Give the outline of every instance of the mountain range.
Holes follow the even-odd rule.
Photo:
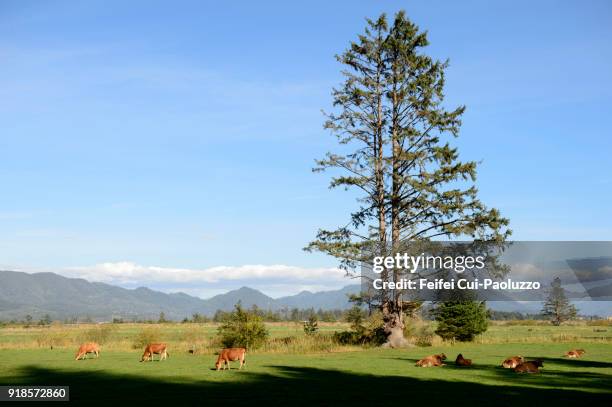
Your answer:
[[[260,309],[277,311],[286,308],[345,309],[349,307],[348,294],[359,292],[359,285],[351,285],[338,290],[313,293],[304,291],[296,295],[274,299],[252,288],[244,287],[206,299],[197,298],[183,293],[168,294],[143,287],[132,289],[123,288],[103,283],[91,282],[77,278],[69,278],[50,272],[32,274],[12,271],[0,271],[0,320],[21,319],[30,314],[35,319],[47,314],[53,319],[78,318],[88,317],[96,320],[110,320],[114,318],[130,319],[135,318],[146,319],[157,318],[162,311],[168,319],[179,320],[197,313],[211,316],[218,310],[230,311],[239,300],[245,308],[256,304]]]
[[[350,285],[338,290],[326,291],[313,293],[305,291],[295,295],[278,298],[272,298],[257,290],[245,287],[206,299],[202,299],[182,293],[173,293],[169,294],[142,287],[134,289],[127,289],[103,283],[91,282],[77,278],[69,278],[50,272],[33,274],[11,271],[0,271],[0,320],[22,319],[29,314],[36,320],[47,314],[53,319],[89,318],[99,321],[108,321],[114,318],[133,319],[157,319],[162,311],[169,320],[180,320],[196,313],[211,316],[218,310],[230,311],[239,300],[246,308],[256,304],[260,309],[277,311],[285,309],[298,308],[303,309],[310,308],[327,310],[334,309],[348,309],[351,305],[348,300],[349,294],[360,292],[360,285]],[[542,305],[539,301],[510,301],[491,301],[486,304],[491,309],[503,311],[516,311],[526,313],[538,313]],[[581,314],[607,316],[612,315],[611,301],[574,301]]]

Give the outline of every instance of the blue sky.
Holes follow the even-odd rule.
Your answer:
[[[355,204],[350,193],[328,190],[326,176],[309,172],[315,159],[334,147],[334,139],[322,129],[321,109],[330,108],[330,89],[341,80],[335,57],[364,28],[364,18],[405,9],[412,20],[429,32],[431,56],[450,59],[446,90],[448,106],[467,104],[461,136],[455,141],[464,159],[481,160],[478,183],[483,201],[509,216],[516,240],[609,240],[612,236],[612,138],[609,122],[612,113],[612,5],[606,1],[544,1],[454,2],[428,1],[248,2],[65,2],[0,1],[0,267],[32,271],[48,270],[131,286],[147,285],[168,291],[181,290],[202,296],[247,284],[273,295],[341,286],[349,282],[323,272],[336,266],[333,258],[301,252],[318,228],[340,225]],[[212,267],[226,267],[235,277],[214,281],[197,275],[211,275]],[[149,278],[161,269],[159,279]]]

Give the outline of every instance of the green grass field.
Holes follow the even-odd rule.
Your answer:
[[[191,355],[172,346],[172,341],[181,339],[180,325],[170,325],[166,334],[170,345],[170,359],[160,362],[139,363],[141,349],[103,349],[100,359],[74,361],[74,349],[69,347],[39,348],[6,347],[9,339],[14,340],[17,330],[0,330],[0,385],[44,384],[49,385],[70,385],[71,401],[91,405],[127,404],[137,402],[150,405],[184,405],[289,403],[293,405],[384,404],[391,403],[441,405],[541,406],[576,405],[612,405],[612,342],[592,337],[593,327],[564,327],[554,333],[566,338],[583,335],[584,341],[573,342],[562,340],[539,343],[521,343],[522,334],[533,333],[533,338],[542,338],[553,327],[495,326],[488,333],[500,343],[477,343],[408,348],[403,350],[371,349],[318,353],[253,352],[248,354],[246,369],[238,372],[236,363],[231,371],[213,371],[215,355],[210,353]],[[498,366],[504,358],[516,354],[544,360],[543,372],[537,375],[519,375]],[[439,352],[447,353],[449,365],[438,368],[418,368],[413,365],[420,357]],[[571,361],[560,356],[572,347],[583,347],[588,353],[581,359]],[[475,365],[470,368],[455,367],[452,362],[459,352],[474,360]],[[296,329],[291,325],[277,325],[272,336],[285,337]],[[112,333],[120,340],[129,331],[136,335],[136,326],[126,326]],[[29,337],[23,332],[22,342]]]

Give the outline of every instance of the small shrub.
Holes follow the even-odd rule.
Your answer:
[[[218,329],[218,334],[222,344],[226,347],[245,347],[249,349],[254,349],[259,347],[265,342],[269,335],[261,316],[253,312],[243,310],[240,303],[235,305],[235,310],[230,314],[222,325]]]
[[[334,332],[333,337],[334,341],[342,345],[354,345],[361,344],[361,334],[355,331],[342,331],[340,332]]]
[[[354,307],[347,316],[347,321],[350,317],[352,331],[334,332],[333,339],[336,343],[344,345],[361,345],[378,346],[385,342],[387,337],[384,331],[382,316],[380,313],[374,313],[370,316],[366,317],[358,307]]]
[[[316,316],[317,315],[313,315],[307,320],[309,321],[304,322],[304,331],[306,335],[313,335],[317,333],[318,329],[318,320]]]

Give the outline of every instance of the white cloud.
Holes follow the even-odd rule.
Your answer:
[[[218,283],[226,281],[231,282],[242,280],[251,282],[264,280],[288,283],[294,282],[304,286],[319,286],[328,283],[347,282],[344,271],[336,268],[307,268],[283,265],[253,265],[231,266],[219,266],[202,269],[172,268],[140,265],[132,262],[108,262],[86,267],[76,267],[65,270],[63,274],[92,281],[120,284],[139,284],[147,286],[153,283],[179,284],[190,283]]]

